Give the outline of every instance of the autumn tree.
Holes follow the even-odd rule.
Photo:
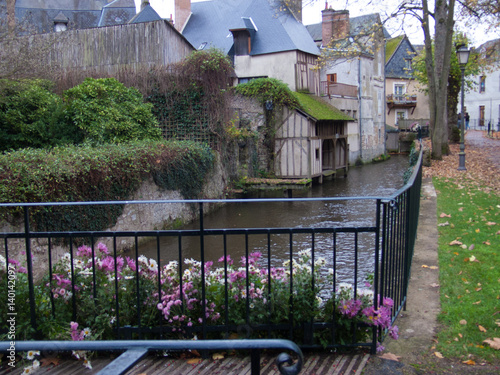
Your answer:
[[[447,115],[448,120],[447,129],[448,137],[449,141],[456,141],[456,132],[454,133],[453,128],[457,128],[458,121],[459,103],[459,94],[461,89],[462,77],[461,69],[457,59],[456,50],[460,46],[469,44],[467,37],[462,33],[456,33],[453,38],[453,44],[455,47],[452,51],[450,63],[450,72],[448,76]],[[472,52],[465,70],[465,88],[472,88],[474,83],[469,77],[474,77],[486,65],[477,53]],[[423,51],[414,58],[412,66],[415,79],[420,82],[425,91],[427,92],[428,83],[428,79],[425,60],[425,51]]]

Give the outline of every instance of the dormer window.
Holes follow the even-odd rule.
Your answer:
[[[67,18],[61,10],[54,19],[53,21],[54,23],[54,31],[56,32],[60,32],[65,31],[67,30],[68,20],[69,22],[68,16]]]
[[[247,29],[242,30],[232,30],[234,41],[234,49],[235,55],[249,55],[251,51],[252,47],[251,42],[251,37]]]
[[[252,50],[252,43],[253,37],[257,31],[257,27],[251,18],[243,17],[241,18],[243,24],[242,26],[240,20],[240,27],[230,29],[233,36],[234,44],[234,54],[237,56],[249,55]]]

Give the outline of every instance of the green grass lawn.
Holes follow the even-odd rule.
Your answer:
[[[491,348],[484,340],[500,339],[500,197],[492,193],[487,193],[477,186],[463,181],[459,182],[444,178],[434,178],[433,182],[438,194],[437,207],[439,238],[439,255],[441,306],[442,311],[438,318],[443,327],[438,334],[436,348],[444,357],[457,358],[463,361],[498,361],[500,357],[500,350]]]

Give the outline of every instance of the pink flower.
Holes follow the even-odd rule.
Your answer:
[[[398,326],[392,326],[389,330],[389,335],[395,340],[397,340],[399,337],[399,331]]]
[[[92,253],[92,249],[89,247],[85,245],[81,246],[80,246],[77,251],[77,256],[86,257],[90,257]]]
[[[227,255],[225,258],[224,256],[220,258],[219,259],[218,261],[222,263],[222,261],[223,263],[225,259],[226,260],[228,265],[232,265],[233,264],[233,260],[230,257],[230,255]]]
[[[105,244],[101,243],[99,243],[98,246],[99,251],[104,254],[107,255],[109,255],[109,252]]]

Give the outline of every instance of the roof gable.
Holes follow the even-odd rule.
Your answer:
[[[150,22],[160,20],[162,19],[158,14],[153,8],[151,5],[147,5],[128,22],[129,23],[135,23]]]
[[[247,20],[251,19],[255,30],[252,40],[252,48],[251,55],[266,54],[293,50],[297,50],[316,55],[320,54],[317,47],[305,28],[293,15],[287,8],[280,9],[280,1],[276,0],[218,0],[192,3],[191,7],[192,13],[183,31],[183,35],[195,46],[205,44],[219,48],[228,54],[233,44],[233,37],[229,30],[239,28],[243,25],[249,28]]]
[[[405,34],[401,36],[387,41],[386,46],[386,57],[385,74],[387,78],[393,78],[410,79],[413,75],[411,69],[410,70],[407,62],[412,60],[417,54],[415,49]],[[389,53],[391,49],[393,53]]]

